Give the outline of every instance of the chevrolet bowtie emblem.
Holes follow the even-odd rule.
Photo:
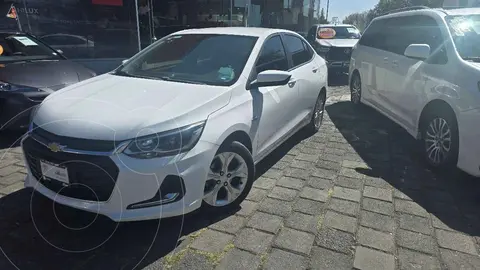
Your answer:
[[[56,153],[57,152],[58,152],[62,151],[65,147],[66,146],[63,146],[57,143],[49,143],[47,146],[51,151]]]

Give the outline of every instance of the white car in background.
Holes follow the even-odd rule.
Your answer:
[[[182,215],[203,206],[209,210],[220,211],[238,206],[246,197],[254,181],[255,165],[296,132],[304,127],[313,133],[319,130],[322,122],[327,92],[327,69],[324,61],[299,34],[285,30],[230,27],[186,30],[175,33],[163,38],[131,58],[114,71],[63,89],[49,96],[35,111],[29,134],[21,141],[29,171],[25,184],[58,203],[107,216],[115,221],[144,220]]]
[[[394,121],[405,129],[414,137],[422,141],[422,151],[427,163],[436,168],[448,168],[453,165],[474,176],[480,176],[480,127],[480,8],[441,9],[419,8],[397,10],[391,14],[376,18],[368,27],[353,52],[350,67],[350,77],[351,99],[354,104],[363,103],[369,105]]]

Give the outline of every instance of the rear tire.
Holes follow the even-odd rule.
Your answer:
[[[248,149],[242,144],[236,141],[224,143],[217,152],[210,165],[209,172],[204,188],[204,195],[202,204],[202,208],[209,212],[217,213],[224,212],[237,208],[246,197],[251,189],[253,184],[255,173],[255,168],[252,156]]]
[[[317,98],[310,123],[308,124],[306,128],[308,133],[314,134],[318,132],[323,122],[324,115],[325,109],[326,97],[326,93],[323,89]]]
[[[435,169],[450,169],[456,167],[458,159],[459,144],[458,127],[455,114],[451,111],[439,109],[427,112],[421,127],[421,131],[422,153],[428,165]]]
[[[358,72],[355,72],[352,76],[351,83],[350,81],[351,98],[351,102],[356,105],[358,105],[361,103],[362,87],[361,80],[360,76]]]

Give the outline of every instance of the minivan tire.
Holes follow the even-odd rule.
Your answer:
[[[421,127],[421,133],[422,153],[427,164],[434,169],[450,169],[455,167],[458,161],[459,145],[458,125],[453,112],[441,109],[443,110],[434,110],[427,112]],[[435,158],[435,152],[440,155],[438,159]]]
[[[226,167],[222,165],[223,168],[226,168],[226,171],[221,170],[219,175],[223,176],[221,180],[213,180],[216,184],[213,186],[218,187],[217,195],[222,192],[220,195],[227,195],[228,191],[228,187],[234,181],[238,181],[238,185],[245,184],[239,195],[234,200],[223,205],[212,205],[211,201],[207,202],[207,197],[205,193],[208,185],[212,185],[211,180],[207,178],[204,188],[204,197],[202,201],[202,210],[205,210],[210,213],[212,212],[216,213],[227,212],[238,208],[241,202],[246,198],[252,187],[255,177],[255,167],[251,153],[244,145],[237,141],[233,141],[229,142],[227,141],[219,148],[212,161],[209,170],[216,171],[211,167],[217,165],[213,164],[219,161],[215,160],[221,155],[234,155],[230,162],[238,162],[239,167],[243,161],[247,175],[247,176],[243,178],[231,176],[232,178],[229,177],[230,172],[228,169],[231,163],[227,164]],[[221,182],[218,181],[228,181],[230,184]]]
[[[355,72],[352,76],[350,84],[351,98],[351,102],[356,105],[359,105],[361,102],[362,89],[361,85],[361,80],[360,76],[358,72]]]

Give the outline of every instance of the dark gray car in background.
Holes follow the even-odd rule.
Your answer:
[[[15,32],[0,32],[0,130],[7,130],[22,129],[28,127],[30,111],[34,106],[39,104],[51,93],[67,86],[95,76],[94,72],[77,63],[68,60],[63,56],[61,52],[55,50],[33,36],[28,34]]]

